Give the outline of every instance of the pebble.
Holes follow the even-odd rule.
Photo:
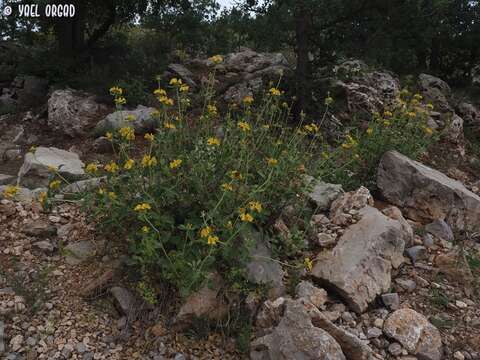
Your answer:
[[[377,318],[373,323],[374,326],[378,328],[383,328],[384,320],[380,318]]]
[[[463,352],[458,351],[453,354],[454,358],[454,359],[459,360],[464,360],[465,358],[465,356],[461,353]]]
[[[383,294],[381,297],[383,302],[385,306],[391,310],[395,310],[399,309],[400,303],[400,301],[398,293],[389,293],[387,294]]]
[[[367,332],[367,338],[370,339],[376,338],[380,337],[383,333],[382,330],[376,327],[372,327],[374,328],[369,328]]]
[[[425,247],[423,246],[418,245],[410,248],[406,250],[406,252],[407,256],[411,259],[412,263],[416,263],[417,261],[425,259],[427,256],[427,252]]]
[[[398,356],[402,354],[402,346],[398,343],[391,343],[388,347],[388,352],[394,356]]]
[[[465,302],[458,300],[455,303],[455,304],[458,308],[463,309],[467,308],[468,306]]]

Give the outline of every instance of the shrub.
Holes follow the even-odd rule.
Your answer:
[[[144,271],[160,272],[163,278],[173,283],[184,295],[197,288],[209,272],[218,271],[225,274],[228,279],[241,277],[243,266],[248,258],[250,243],[247,235],[253,227],[265,230],[287,205],[294,203],[305,188],[303,177],[315,163],[315,156],[321,143],[317,126],[313,124],[292,128],[287,125],[290,107],[282,101],[282,92],[273,86],[261,100],[246,97],[241,105],[230,107],[225,115],[221,115],[215,103],[213,85],[215,81],[213,72],[202,92],[204,101],[201,116],[192,119],[189,112],[189,87],[177,79],[173,79],[165,90],[159,87],[154,93],[160,103],[156,117],[158,128],[156,134],[145,134],[146,150],[137,158],[133,154],[138,153],[133,127],[124,127],[117,132],[108,134],[116,150],[116,158],[107,164],[89,164],[86,170],[94,176],[107,175],[106,185],[88,199],[96,209],[95,216],[105,231],[112,232],[128,239],[135,263]],[[126,104],[122,88],[114,87],[111,91],[119,108]],[[222,57],[213,57],[213,62],[220,62]]]

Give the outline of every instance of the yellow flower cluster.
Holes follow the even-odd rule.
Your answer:
[[[213,229],[209,226],[205,226],[207,227],[202,228],[200,232],[201,239],[202,238],[207,238],[207,244],[211,246],[216,245],[219,241],[219,237],[213,234]]]
[[[183,83],[184,82],[180,79],[176,78],[172,78],[169,83],[170,85],[175,86],[181,86]]]
[[[171,169],[175,169],[181,166],[181,165],[183,161],[184,160],[178,159],[174,159],[176,160],[171,161],[169,165],[169,166]]]
[[[136,117],[132,114],[130,114],[126,116],[125,119],[126,121],[131,122],[135,121],[136,119]]]
[[[317,133],[319,130],[318,126],[316,124],[312,123],[310,124],[308,124],[304,126],[305,130],[309,133]]]
[[[228,183],[225,183],[221,185],[221,188],[225,191],[233,191],[234,189],[232,185]]]
[[[329,106],[333,104],[334,100],[330,95],[329,93],[328,96],[325,98],[324,103],[327,106]]]
[[[240,211],[239,212],[241,221],[250,223],[254,221],[254,220],[253,216],[249,213],[246,212],[246,209],[242,208],[238,210]]]
[[[352,136],[348,134],[346,137],[346,141],[340,146],[344,149],[350,149],[356,146],[358,143]]]
[[[51,182],[50,181],[49,187],[50,189],[55,190],[59,188],[61,184],[61,181],[59,180],[55,180]]]
[[[144,138],[149,141],[152,142],[153,142],[155,138],[153,134],[149,133],[148,133],[144,135]]]
[[[257,201],[251,201],[250,203],[249,201],[248,208],[249,206],[250,210],[255,211],[259,213],[262,212],[263,208],[261,203]]]
[[[273,167],[274,166],[278,165],[278,160],[274,158],[273,158],[269,157],[271,158],[266,158],[266,159],[268,165]]]
[[[207,107],[207,111],[210,115],[215,116],[219,115],[218,114],[218,110],[216,106],[215,105],[209,104]]]
[[[174,100],[165,96],[160,96],[159,98],[158,96],[158,101],[162,104],[166,106],[173,106],[174,104]]]
[[[142,203],[135,206],[134,211],[139,212],[145,212],[149,210],[151,210],[151,205],[147,203]]]
[[[109,91],[112,96],[119,96],[123,95],[123,89],[120,87],[116,86],[111,88],[110,89]]]
[[[15,196],[18,192],[20,188],[18,186],[14,186],[10,185],[8,187],[7,185],[3,192],[3,196],[7,198],[11,198],[15,197]]]
[[[304,260],[304,264],[305,268],[308,272],[311,272],[313,268],[313,261],[309,258],[305,258]]]
[[[238,126],[243,132],[247,132],[251,130],[251,125],[246,122],[242,121],[237,123]]]
[[[221,142],[220,139],[211,137],[207,141],[207,145],[212,146],[220,146]]]
[[[128,159],[125,163],[123,167],[124,167],[125,170],[130,170],[134,167],[135,163],[136,162],[132,159]]]
[[[234,170],[229,172],[229,176],[233,179],[238,180],[242,180],[243,178],[242,174],[239,171],[235,170]]]
[[[126,104],[126,100],[125,97],[121,96],[117,96],[119,97],[116,97],[114,101],[116,105],[124,105]]]
[[[113,161],[112,161],[106,165],[105,166],[105,171],[109,172],[110,173],[116,173],[119,169],[118,165]]]
[[[210,57],[208,60],[214,64],[218,64],[222,63],[224,59],[223,58],[221,55],[217,55]]]
[[[86,166],[86,172],[92,174],[96,173],[98,171],[98,167],[97,164],[93,163],[91,163]]]
[[[158,97],[167,96],[167,92],[163,89],[159,88],[154,91],[154,95]]]
[[[146,168],[148,167],[152,167],[157,165],[157,161],[156,157],[146,154],[143,158],[141,163],[142,167]]]
[[[165,122],[164,124],[164,128],[172,130],[175,130],[176,129],[176,125],[172,123],[168,122]]]
[[[281,91],[278,89],[274,87],[269,90],[269,94],[272,96],[279,96],[281,95]]]
[[[185,93],[189,91],[189,86],[184,84],[180,86],[179,90],[180,92]]]
[[[124,138],[126,140],[134,140],[135,138],[135,133],[133,128],[131,127],[123,127],[119,129],[119,133],[123,139]]]
[[[246,105],[250,105],[254,102],[254,98],[251,96],[247,96],[243,98],[243,103]]]

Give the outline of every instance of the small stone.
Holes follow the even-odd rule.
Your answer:
[[[11,339],[10,343],[10,347],[13,352],[16,352],[20,350],[23,344],[24,338],[22,335],[17,335]]]
[[[465,358],[465,356],[461,353],[463,352],[457,351],[453,354],[454,358],[454,359],[459,360],[464,360]]]
[[[376,327],[372,327],[374,328],[369,328],[367,332],[367,338],[370,339],[376,338],[380,337],[383,333],[382,330]]]
[[[416,288],[416,282],[410,279],[405,279],[399,278],[395,280],[396,284],[398,284],[401,289],[408,292],[413,292]]]
[[[328,296],[327,292],[323,289],[316,287],[310,282],[306,281],[301,281],[297,286],[295,291],[297,298],[304,298],[310,302],[318,308],[324,305],[327,301]]]
[[[426,248],[430,248],[434,246],[435,242],[433,236],[429,233],[427,233],[423,236],[422,241],[423,239],[423,244]]]
[[[174,360],[186,360],[185,354],[184,356],[182,353],[177,353],[175,356]]]
[[[377,318],[373,323],[374,326],[378,328],[383,328],[384,320],[380,318]]]
[[[396,310],[398,309],[400,305],[400,301],[398,293],[389,293],[387,294],[383,294],[381,297],[383,302],[385,306],[391,310]]]
[[[418,245],[407,249],[406,252],[407,256],[411,259],[412,263],[416,263],[417,261],[425,259],[428,255],[425,247],[423,246]]]
[[[388,352],[394,356],[398,356],[402,354],[402,346],[398,343],[391,343],[388,347]]]
[[[463,309],[467,308],[468,306],[465,302],[457,300],[455,303],[455,304],[458,308]]]
[[[438,219],[429,224],[425,225],[425,230],[429,233],[440,239],[442,239],[451,242],[454,240],[454,236],[453,232],[451,228],[444,220]]]
[[[86,352],[87,350],[87,346],[82,342],[78,342],[80,343],[77,343],[76,347],[76,351],[80,354],[82,354]]]

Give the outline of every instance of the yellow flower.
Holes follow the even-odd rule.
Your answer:
[[[136,120],[136,117],[132,114],[130,114],[126,116],[125,120],[131,122]]]
[[[315,133],[319,131],[319,130],[318,126],[316,124],[312,123],[304,126],[304,128],[308,131],[306,132]]]
[[[276,166],[278,164],[278,160],[273,158],[267,158],[266,160],[269,166]]]
[[[119,96],[123,94],[123,89],[117,86],[110,88],[110,90],[109,90],[111,95],[115,96]]]
[[[424,127],[424,133],[425,131],[426,135],[431,136],[433,133],[433,129],[429,127]]]
[[[128,159],[125,163],[124,165],[124,169],[127,170],[128,170],[132,169],[135,163],[136,162],[132,159]]]
[[[113,134],[111,132],[107,132],[105,135],[108,140],[111,141],[113,140]]]
[[[179,91],[184,93],[189,91],[189,86],[187,85],[182,85],[181,87],[180,85]]]
[[[174,130],[176,129],[176,125],[172,123],[168,122],[165,122],[164,124],[164,128]]]
[[[261,126],[263,127],[262,128],[266,130],[270,129],[270,125],[266,124]]]
[[[420,94],[418,93],[414,95],[414,99],[418,101],[421,101],[423,98],[424,97]]]
[[[93,163],[91,163],[86,166],[86,171],[87,173],[91,173],[92,174],[97,172],[98,171],[98,167],[97,164]]]
[[[341,144],[341,147],[344,149],[349,149],[353,147],[354,145],[351,143],[345,143]]]
[[[435,109],[434,108],[433,104],[429,103],[425,106],[427,106],[427,109],[431,110]]]
[[[384,116],[387,117],[392,117],[393,115],[394,114],[390,111],[387,110],[384,112]]]
[[[384,122],[383,120],[383,124],[386,128],[387,127],[391,125],[391,122],[387,120],[385,120]]]
[[[7,185],[3,192],[4,197],[9,198],[13,198],[17,194],[20,189],[18,186],[14,186],[10,185],[8,187]]]
[[[119,169],[118,165],[113,161],[112,161],[106,165],[105,166],[105,170],[110,173],[114,173],[118,171]]]
[[[324,158],[325,160],[329,159],[330,156],[329,155],[327,152],[322,152],[321,154],[323,159]]]
[[[360,160],[360,158],[361,158],[359,154],[355,154],[354,157],[356,160]]]
[[[252,215],[248,213],[241,213],[240,215],[240,219],[244,222],[253,222],[254,219]]]
[[[117,198],[117,196],[115,192],[109,192],[108,195],[111,200],[116,200]]]
[[[154,91],[154,95],[158,96],[156,97],[166,96],[167,94],[165,90],[160,88],[159,88]]]
[[[272,87],[269,91],[269,94],[272,96],[279,96],[281,95],[281,91],[278,89],[273,87],[273,89]]]
[[[36,152],[37,148],[37,146],[33,145],[32,145],[29,150],[29,152],[34,154]]]
[[[250,105],[254,102],[254,98],[251,96],[247,96],[243,98],[243,103],[246,105]]]
[[[412,111],[413,112],[409,112],[408,111],[407,116],[412,119],[416,117],[416,113]]]
[[[172,161],[171,161],[169,165],[171,169],[175,169],[181,166],[181,165],[183,161],[180,159],[176,159]]]
[[[259,213],[262,212],[263,208],[261,203],[257,201],[252,201],[248,203],[250,210],[255,211]]]
[[[105,193],[105,189],[103,188],[99,188],[98,193],[100,195],[104,195]]]
[[[209,235],[213,233],[213,229],[209,226],[202,228],[200,232],[200,236],[203,238],[207,238]]]
[[[153,112],[152,110],[151,116],[154,118],[156,118],[160,116],[160,110],[159,112],[156,108]]]
[[[146,168],[149,167],[155,166],[157,165],[157,161],[156,157],[151,157],[153,156],[146,154],[148,155],[144,155],[144,156],[141,163],[142,167]]]
[[[144,212],[150,210],[151,210],[151,205],[147,203],[142,203],[135,206],[134,211],[139,212]]]
[[[55,190],[59,188],[61,184],[61,181],[59,180],[56,180],[52,181],[49,185],[50,189]]]
[[[207,141],[207,145],[212,146],[219,146],[221,143],[220,139],[211,137]]]
[[[251,126],[246,122],[240,121],[242,122],[238,122],[238,126],[242,131],[246,132],[251,130]]]
[[[217,64],[219,64],[223,62],[223,57],[220,55],[217,55],[210,57],[208,60],[212,62],[212,63],[216,65]]]
[[[134,130],[132,127],[123,127],[119,129],[119,134],[120,132],[121,137],[127,140],[133,140],[135,139],[135,135]]]
[[[216,106],[211,104],[207,106],[207,110],[209,114],[214,115],[214,116],[218,114],[218,110]]]
[[[158,101],[163,104],[167,106],[173,106],[174,104],[174,103],[173,99],[169,98],[166,96],[162,96],[158,98]]]
[[[371,128],[369,127],[366,131],[366,132],[369,136],[373,134],[373,128]]]
[[[174,86],[179,85],[181,85],[183,83],[181,79],[176,78],[172,78],[169,83],[169,84]]]
[[[239,171],[235,170],[234,170],[229,172],[229,176],[233,179],[238,180],[242,180],[243,178],[242,174]]]
[[[232,228],[233,230],[233,225],[232,221],[229,220],[226,224],[225,226],[226,228],[231,230]]]
[[[212,236],[214,235],[210,236],[209,236],[207,240],[208,245],[212,246],[216,245],[219,241],[219,240],[218,236]]]
[[[50,165],[48,165],[47,168],[50,172],[54,172],[52,173],[58,172],[58,167]]]
[[[150,229],[148,226],[144,226],[141,228],[141,232],[144,233],[149,233]]]
[[[333,104],[334,100],[330,95],[329,93],[328,96],[325,98],[324,103],[327,106],[329,106]]]
[[[233,191],[233,186],[231,184],[225,183],[221,185],[221,188],[225,191]]]
[[[38,201],[39,201],[41,205],[44,205],[45,201],[46,203],[47,197],[47,192],[43,191],[39,193],[38,197]]]
[[[313,267],[313,261],[309,258],[305,258],[304,261],[304,265],[307,271],[310,272],[312,271]]]
[[[116,105],[125,105],[126,103],[126,99],[123,97],[122,96],[115,98],[115,100],[114,101]]]
[[[148,133],[144,135],[144,138],[149,141],[152,142],[153,142],[155,138],[153,134],[149,133]]]

